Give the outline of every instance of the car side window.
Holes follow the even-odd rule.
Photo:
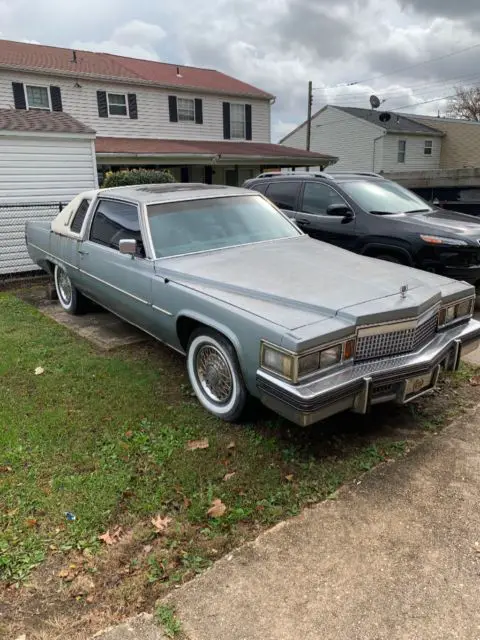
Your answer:
[[[306,213],[322,215],[326,215],[327,211],[327,207],[333,204],[346,204],[344,200],[333,188],[326,184],[315,182],[306,182],[304,189],[302,211]]]
[[[296,208],[297,199],[299,190],[300,182],[279,181],[273,182],[269,184],[265,194],[278,208],[290,211],[294,211]]]
[[[90,200],[86,199],[83,199],[77,209],[75,213],[72,221],[70,227],[71,231],[76,233],[80,233],[83,225],[84,220],[90,204]]]
[[[251,189],[255,190],[265,195],[266,190],[268,185],[268,183],[259,183],[251,186]]]
[[[90,231],[90,241],[115,249],[119,250],[119,242],[123,239],[135,239],[137,242],[139,256],[144,257],[145,253],[141,235],[138,211],[136,206],[124,202],[104,199],[106,200],[100,200],[95,211]]]

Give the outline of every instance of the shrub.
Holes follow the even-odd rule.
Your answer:
[[[173,175],[167,170],[135,169],[130,170],[123,170],[115,172],[110,171],[106,173],[103,181],[102,188],[106,188],[141,184],[164,183],[171,183],[176,181]]]

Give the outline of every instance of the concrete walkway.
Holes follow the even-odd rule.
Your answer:
[[[327,501],[268,531],[255,541],[216,563],[212,569],[169,596],[166,601],[176,608],[186,638],[192,640],[480,640],[480,417],[479,413],[453,425],[439,435],[430,437],[402,461],[383,465],[364,477],[360,484],[344,488],[335,500]],[[135,620],[127,634],[99,636],[104,640],[142,640],[148,620],[142,618],[142,634],[135,634]]]

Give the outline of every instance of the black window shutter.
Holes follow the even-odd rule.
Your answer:
[[[108,118],[107,95],[105,91],[97,91],[97,95],[98,113],[99,117],[104,118]]]
[[[176,96],[170,96],[172,95],[168,96],[169,112],[169,116],[170,122],[178,122],[177,104],[177,100]]]
[[[224,139],[230,139],[231,137],[230,126],[230,103],[228,102],[223,102],[223,121]]]
[[[24,87],[23,83],[12,82],[12,85],[15,109],[19,109],[26,110],[27,107],[26,102]]]
[[[136,94],[128,94],[128,101],[129,115],[130,119],[138,119],[138,115],[137,102]]]
[[[61,91],[60,87],[56,86],[50,86],[50,94],[51,100],[52,110],[60,112],[63,111],[62,100],[61,95]]]
[[[202,99],[195,99],[195,120],[196,124],[203,124],[203,103]]]
[[[252,107],[250,104],[246,104],[245,107],[245,124],[246,136],[246,140],[252,140]]]

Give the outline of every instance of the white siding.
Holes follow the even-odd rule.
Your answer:
[[[25,225],[26,220],[51,220],[59,211],[58,202],[66,203],[81,191],[96,187],[96,168],[91,139],[71,139],[60,137],[26,136],[8,136],[0,135],[0,274],[34,270],[36,268],[29,258],[24,241]],[[51,206],[27,207],[19,205],[32,204],[51,203]]]
[[[74,76],[68,78],[18,72],[0,72],[0,108],[14,107],[12,81],[47,86],[52,85],[61,87],[63,110],[94,129],[99,137],[122,137],[200,140],[223,140],[223,102],[244,102],[252,105],[252,134],[253,142],[270,142],[270,100],[209,95],[200,93],[188,93],[136,85],[78,79],[79,88],[74,86],[77,80]],[[115,93],[135,93],[137,97],[138,119],[121,116],[99,118],[97,102],[97,90]],[[185,122],[170,123],[169,119],[168,95],[203,99],[203,125]]]
[[[333,155],[339,158],[338,162],[330,167],[327,171],[347,171],[352,170],[377,171],[381,169],[383,150],[383,129],[333,107],[328,106],[312,119],[310,151]],[[306,145],[306,125],[283,141],[284,145],[305,149]]]
[[[389,134],[385,138],[383,168],[384,172],[421,171],[434,170],[439,168],[442,142],[442,137],[432,137],[427,134],[425,136],[413,135]],[[406,146],[405,163],[398,163],[398,144],[399,140],[406,140]],[[432,140],[432,155],[424,155],[425,140]]]

